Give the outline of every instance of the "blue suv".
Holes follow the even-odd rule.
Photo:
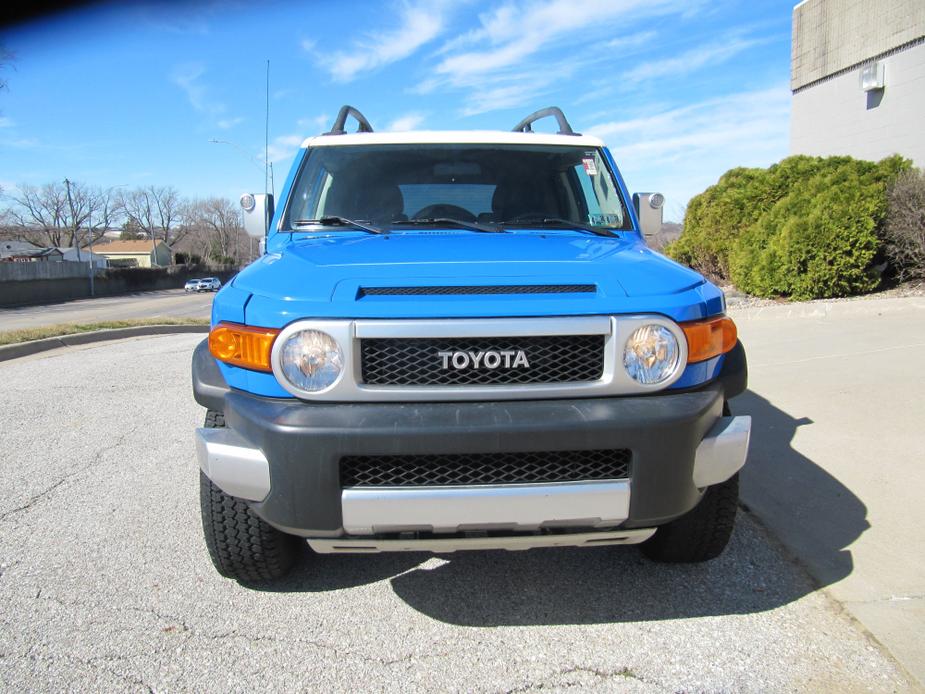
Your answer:
[[[720,290],[700,275],[647,248],[644,237],[661,226],[661,195],[629,195],[609,150],[598,139],[575,133],[557,107],[536,112],[509,131],[376,133],[361,113],[345,105],[330,132],[304,141],[276,207],[270,195],[242,195],[246,229],[264,240],[265,253],[216,294],[209,337],[193,353],[193,395],[206,410],[205,426],[196,430],[204,536],[218,572],[248,584],[284,576],[308,546],[319,553],[499,549],[636,544],[653,560],[693,562],[721,554],[732,532],[738,500],[738,472],[746,460],[751,418],[731,415],[728,401],[746,388],[746,359]],[[534,121],[554,116],[558,133],[533,132]],[[345,132],[349,116],[358,123],[357,132]]]

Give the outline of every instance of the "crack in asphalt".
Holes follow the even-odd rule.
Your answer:
[[[0,521],[4,521],[11,516],[29,510],[54,492],[70,479],[84,475],[103,461],[102,459],[105,454],[123,445],[127,438],[138,431],[138,426],[119,436],[116,442],[97,451],[93,456],[92,460],[79,469],[70,471],[48,487],[30,498],[22,505],[0,513]]]
[[[629,667],[624,667],[614,670],[606,670],[598,668],[580,665],[576,665],[569,668],[559,670],[535,682],[531,681],[513,689],[501,690],[506,694],[518,694],[535,690],[541,690],[548,687],[555,688],[561,688],[584,687],[585,683],[577,680],[567,681],[560,681],[560,678],[566,678],[570,675],[581,674],[589,674],[604,681],[621,680],[631,679],[668,690],[664,686],[639,675]]]

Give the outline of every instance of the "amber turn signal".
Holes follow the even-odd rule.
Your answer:
[[[694,363],[706,360],[728,352],[735,346],[737,339],[737,329],[732,319],[725,317],[719,317],[705,320],[689,322],[680,324],[687,338],[688,348],[688,363]]]
[[[280,330],[253,327],[229,323],[219,323],[209,333],[209,350],[213,357],[228,364],[258,371],[271,372],[270,355],[272,345]]]

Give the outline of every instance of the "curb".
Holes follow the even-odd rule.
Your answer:
[[[0,346],[0,362],[23,357],[54,349],[139,336],[169,334],[192,333],[208,333],[209,325],[145,325],[72,334],[20,343],[10,345]]]
[[[830,317],[851,316],[874,316],[901,310],[915,309],[920,310],[925,309],[925,297],[918,296],[875,298],[830,301],[821,300],[806,302],[783,303],[766,306],[740,307],[728,306],[727,313],[737,320],[804,318],[816,318],[825,319]]]

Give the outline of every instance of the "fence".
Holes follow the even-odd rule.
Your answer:
[[[36,262],[32,263],[0,263],[0,307],[7,307],[58,302],[91,297],[86,263],[54,262]],[[186,281],[195,277],[212,276],[218,277],[224,284],[237,272],[237,268],[225,268],[220,270],[181,266],[172,266],[168,268],[144,268],[112,269],[97,273],[94,282],[94,295],[99,297],[183,287]],[[1,273],[8,272],[12,275],[21,272],[25,275],[31,271],[6,270],[6,266],[77,266],[72,268],[32,270],[34,277],[11,279]]]
[[[11,281],[49,280],[72,278],[88,278],[88,262],[67,262],[39,261],[37,262],[0,262],[0,283]],[[103,270],[97,268],[97,275]]]

